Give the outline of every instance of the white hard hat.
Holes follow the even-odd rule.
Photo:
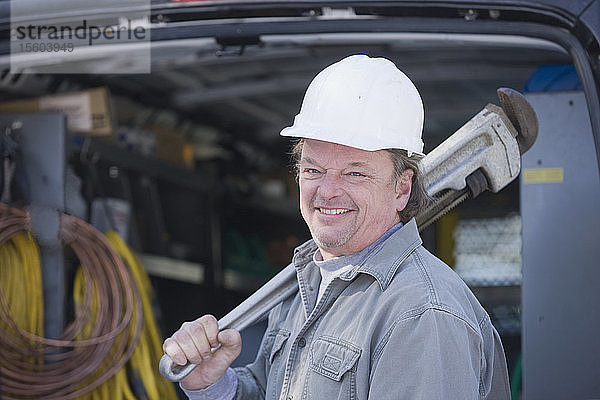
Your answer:
[[[312,80],[305,94],[299,114],[295,117],[293,126],[284,128],[280,134],[284,136],[307,138],[331,142],[369,151],[384,149],[402,149],[421,155],[423,148],[422,135],[424,112],[421,97],[411,80],[390,61],[384,58],[372,58],[365,55],[352,55],[327,67]]]

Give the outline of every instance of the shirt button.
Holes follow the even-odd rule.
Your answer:
[[[304,348],[306,345],[306,341],[304,337],[301,337],[298,342],[298,347],[300,348]]]

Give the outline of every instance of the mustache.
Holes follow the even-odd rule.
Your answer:
[[[334,201],[330,201],[320,198],[314,197],[316,198],[311,199],[310,206],[313,208],[341,208],[345,209],[354,210],[358,209],[357,205],[353,202],[336,200]]]

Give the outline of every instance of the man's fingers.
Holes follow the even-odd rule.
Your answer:
[[[192,322],[186,323],[181,328],[186,332],[203,360],[209,359],[212,355],[211,348],[215,348],[219,345],[217,337],[218,333],[218,324],[216,319],[211,314],[200,318]]]
[[[169,338],[164,341],[163,346],[163,351],[172,359],[175,364],[180,365],[185,365],[188,360],[182,348],[178,344],[176,340],[172,338]]]
[[[219,331],[218,322],[214,316],[210,315],[207,315],[202,317],[197,320],[201,325],[204,329],[204,332],[209,343],[212,348],[216,348],[219,346],[218,335]]]
[[[230,364],[232,360],[236,358],[241,351],[241,338],[238,331],[231,329],[219,332],[218,327],[218,321],[212,316],[208,315],[191,322],[184,322],[180,329],[170,338],[165,340],[163,347],[164,351],[173,359],[173,362],[179,365],[185,365],[188,361],[194,364],[198,364],[213,359],[213,354],[212,349],[219,348],[215,362]]]
[[[193,322],[185,322],[182,326],[172,337],[177,343],[182,350],[188,360],[192,363],[197,364],[201,362],[203,358],[202,356],[203,348],[202,344],[204,341],[204,347],[208,348],[210,347],[205,337],[199,339],[193,336],[198,336],[197,332],[193,335],[189,333],[195,329],[191,328]],[[211,352],[209,348],[207,352]],[[201,336],[204,336],[203,332]]]
[[[231,363],[241,352],[241,338],[237,331],[229,330],[219,333],[218,328],[218,321],[212,316],[207,315],[190,322],[183,323],[179,330],[174,333],[171,338],[166,339],[163,344],[163,349],[177,365],[184,365],[189,362],[199,366],[181,382],[188,389],[201,389],[209,386],[221,378]],[[214,355],[210,350],[220,348]]]

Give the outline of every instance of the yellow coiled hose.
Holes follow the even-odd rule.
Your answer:
[[[125,367],[118,371],[116,375],[86,395],[81,397],[82,400],[127,400],[146,399],[150,400],[171,399],[177,399],[173,385],[161,377],[157,368],[158,362],[162,354],[162,341],[152,309],[151,299],[153,294],[150,280],[139,260],[117,233],[109,230],[106,234],[107,238],[130,269],[138,286],[142,302],[142,308],[144,316],[141,334],[136,348],[127,365],[130,373],[129,380]],[[74,295],[76,307],[83,303],[83,299],[85,283],[85,276],[80,269],[75,276]],[[98,300],[95,295],[92,305],[92,317],[97,312]],[[130,387],[130,380],[135,388]],[[91,329],[91,325],[87,329]]]
[[[162,339],[153,313],[151,300],[153,296],[153,291],[151,283],[146,272],[138,259],[116,232],[110,231],[106,235],[119,254],[130,268],[141,292],[144,317],[142,332],[139,343],[129,362],[130,367],[139,380],[143,381],[148,399],[153,400],[177,398],[173,385],[162,377],[158,370],[158,363],[163,354],[162,345]]]
[[[42,280],[38,247],[29,233],[18,233],[0,248],[0,290],[5,295],[1,298],[3,313],[8,312],[17,326],[35,335],[43,336],[44,332],[43,321],[43,299]],[[0,319],[0,331],[13,331],[12,327],[2,319]]]

